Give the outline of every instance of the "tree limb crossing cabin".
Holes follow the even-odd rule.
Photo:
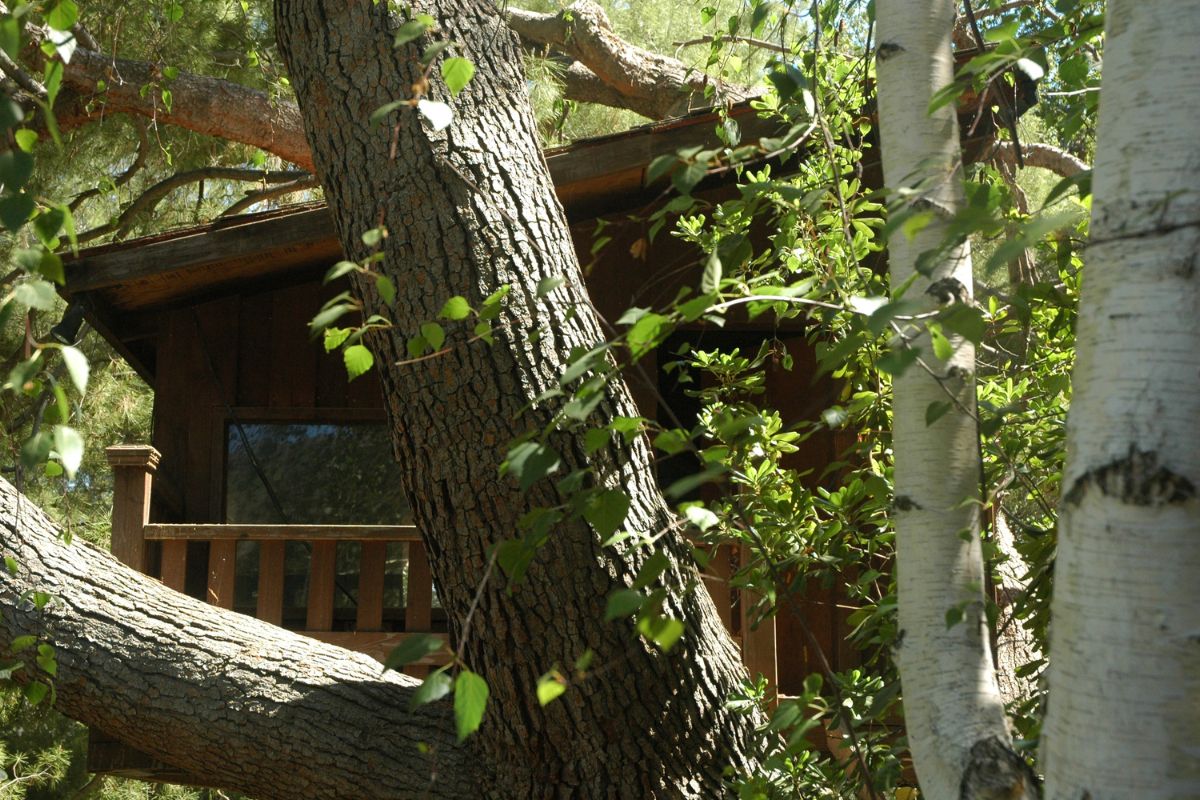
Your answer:
[[[346,287],[321,283],[328,266],[343,257],[327,209],[312,205],[226,219],[195,228],[86,250],[69,263],[63,294],[155,390],[152,440],[149,445],[118,444],[108,449],[114,480],[112,551],[121,561],[182,592],[381,659],[411,632],[448,633],[421,538],[395,488],[399,483],[386,428],[380,386],[373,372],[349,383],[341,358],[310,339],[307,324],[326,300]],[[645,170],[655,157],[691,146],[716,146],[713,114],[673,120],[547,152],[547,161],[572,228],[594,305],[610,321],[630,307],[671,301],[680,287],[698,281],[697,252],[664,232],[642,248],[647,223],[636,220],[668,197],[662,189],[644,187]],[[757,625],[751,619],[751,602],[727,582],[739,554],[717,553],[704,580],[751,673],[761,673],[783,694],[799,694],[804,676],[819,668],[803,628],[808,627],[834,670],[853,667],[858,656],[845,643],[847,610],[832,591],[814,591],[803,604],[803,620],[787,609]],[[770,369],[765,400],[789,422],[812,418],[833,401],[833,384],[814,380],[815,361],[798,322],[681,328],[659,358],[685,342],[748,351],[772,336],[794,357],[794,370]],[[188,776],[93,731],[89,770],[162,781],[189,782]],[[651,357],[630,385],[644,415],[657,418],[665,401],[680,419],[694,418],[698,403]],[[845,445],[828,432],[809,437],[787,465],[818,476]],[[745,106],[733,110],[747,141],[768,132],[766,124]],[[611,241],[593,258],[594,230],[602,218]],[[720,197],[730,184],[710,179],[699,194]],[[445,659],[444,652],[408,668],[418,676]],[[879,186],[878,167],[864,164],[865,179]],[[664,485],[679,464],[660,464]]]

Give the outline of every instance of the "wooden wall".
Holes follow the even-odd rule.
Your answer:
[[[321,286],[322,265],[307,273],[296,273],[288,285],[261,287],[187,306],[156,312],[157,364],[153,443],[163,454],[157,476],[152,522],[222,522],[225,438],[231,410],[244,422],[272,419],[283,421],[384,419],[378,380],[374,372],[348,383],[339,353],[326,354],[318,341],[309,340],[307,325],[326,299],[344,288]],[[590,254],[594,223],[577,225],[575,235],[582,262],[589,267],[588,284],[600,314],[613,321],[631,305],[649,306],[673,298],[681,285],[695,285],[701,266],[692,250],[663,232],[640,260],[630,253],[647,232],[644,224],[617,220],[604,232],[613,238],[597,259]],[[830,381],[814,382],[814,357],[798,323],[778,332],[760,321],[753,326],[732,324],[724,331],[680,333],[715,344],[725,340],[747,346],[766,334],[780,337],[795,360],[795,370],[769,370],[767,402],[784,412],[785,423],[813,418],[834,399]],[[811,650],[803,626],[815,633],[834,668],[852,665],[854,657],[839,640],[845,632],[845,613],[832,592],[817,589],[801,601],[802,616],[786,608],[777,619],[780,684],[784,693],[797,693],[804,676],[818,668],[818,657]],[[188,547],[186,586],[191,595],[212,593],[213,563],[235,557],[234,543],[171,543],[162,546]],[[630,378],[636,400],[648,416],[655,416],[667,381],[653,356],[645,361],[643,375]],[[808,440],[787,466],[809,471],[811,481],[837,456],[833,436],[820,433]],[[151,549],[149,569],[155,574],[162,553]],[[232,587],[217,586],[215,592],[232,595]]]

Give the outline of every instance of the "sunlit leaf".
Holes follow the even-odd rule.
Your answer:
[[[480,676],[464,668],[457,676],[454,687],[454,709],[458,740],[463,741],[480,726],[486,708],[489,691],[487,682]]]

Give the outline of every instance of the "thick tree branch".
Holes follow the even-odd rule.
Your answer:
[[[629,44],[615,34],[604,11],[592,0],[579,0],[557,14],[543,14],[510,7],[507,12],[508,24],[523,39],[562,52],[584,66],[625,101],[622,105],[656,119],[683,114],[695,107],[711,105],[715,102],[737,102],[753,95],[746,88],[716,80],[702,72],[688,67],[676,59],[651,52]],[[712,97],[705,93],[709,89],[716,91]]]
[[[155,64],[109,57],[80,47],[64,70],[64,84],[98,104],[98,110],[136,113],[162,123],[177,125],[196,132],[232,140],[258,147],[306,170],[313,169],[296,104],[287,100],[272,100],[265,93],[225,80],[183,72],[168,83]],[[169,86],[173,99],[170,111],[162,104],[160,92],[141,92],[142,87],[150,84]],[[96,88],[99,81],[105,81],[106,87],[102,93]]]
[[[0,479],[0,556],[14,558],[19,566],[14,575],[0,563],[0,653],[8,653],[18,637],[29,636],[54,648],[58,676],[51,680],[33,662],[39,650],[30,646],[17,656],[25,665],[14,677],[22,684],[37,679],[53,682],[58,709],[206,782],[268,800],[302,797],[469,797],[479,784],[478,759],[456,742],[449,708],[444,702],[409,711],[415,679],[382,670],[375,660],[191,599],[119,564],[112,556],[80,541],[67,546],[60,541],[55,525],[7,482]],[[49,592],[54,599],[39,610],[32,593]]]
[[[1066,178],[1072,177],[1091,168],[1087,163],[1066,151],[1048,144],[1022,142],[1021,147],[1025,167],[1036,167],[1048,170]],[[996,140],[991,155],[993,159],[1014,168],[1016,164],[1016,152],[1012,142],[1005,140]]]

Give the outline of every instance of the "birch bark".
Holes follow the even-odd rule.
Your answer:
[[[1200,796],[1200,566],[1200,452],[1197,429],[1200,418],[1200,255],[1200,138],[1200,1],[1134,2],[1116,0],[1107,9],[1105,59],[1094,184],[1094,202],[1080,320],[1055,582],[1049,687],[1051,695],[1043,739],[1048,798],[1179,798]]]
[[[906,331],[907,346],[917,348],[928,371],[915,364],[894,379],[895,518],[901,642],[896,651],[905,697],[906,728],[922,792],[929,798],[983,797],[999,787],[1015,798],[1033,796],[1035,781],[1012,751],[986,630],[980,527],[980,461],[975,418],[974,347],[967,341],[953,341],[957,349],[946,362],[931,353],[928,332]],[[889,190],[903,190],[891,213],[910,205],[933,214],[932,221],[912,239],[898,233],[889,241],[890,284],[897,289],[916,276],[904,297],[918,300],[928,310],[948,303],[969,302],[972,282],[970,247],[966,243],[943,253],[918,275],[918,257],[941,246],[949,220],[963,204],[961,153],[954,107],[947,105],[930,114],[927,110],[933,94],[953,80],[951,33],[955,15],[952,0],[882,1],[877,4],[879,105],[884,174]],[[924,421],[930,404],[952,401],[953,407],[930,426]],[[948,627],[947,613],[961,611],[962,621]]]

